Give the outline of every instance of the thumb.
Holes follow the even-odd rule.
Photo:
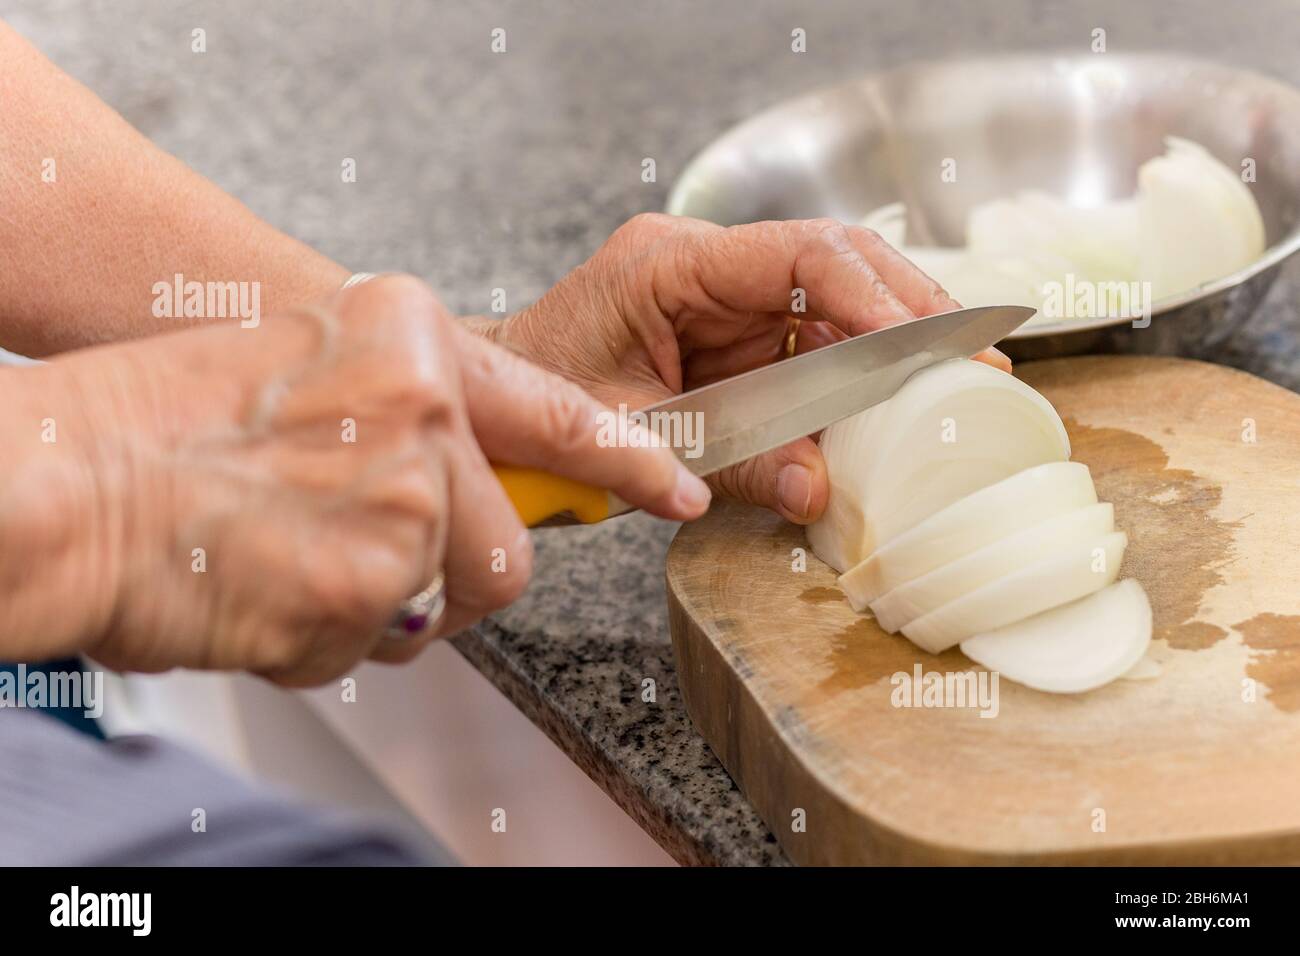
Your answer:
[[[788,444],[721,471],[706,479],[714,489],[728,496],[773,510],[787,519],[798,524],[808,524],[820,517],[828,501],[829,489],[825,464],[817,444],[811,438],[802,438]]]

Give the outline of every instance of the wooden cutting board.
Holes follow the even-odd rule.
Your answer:
[[[1193,361],[1147,357],[1091,357],[1026,364],[1016,373],[1055,404],[1070,434],[1074,459],[1090,465],[1100,499],[1114,503],[1116,524],[1131,536],[1121,575],[1141,581],[1153,605],[1155,680],[1117,682],[1081,696],[1050,695],[1000,680],[995,717],[973,708],[896,706],[909,675],[980,670],[957,650],[931,656],[849,609],[830,569],[808,552],[805,571],[796,570],[803,531],[762,510],[718,503],[705,518],[680,529],[667,558],[667,584],[679,679],[690,717],[795,861],[806,864],[1141,863],[1300,862],[1300,396],[1241,372]]]

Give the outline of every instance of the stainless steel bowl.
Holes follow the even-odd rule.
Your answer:
[[[828,216],[855,222],[877,207],[900,200],[907,203],[909,235],[926,244],[960,245],[967,213],[976,203],[1037,187],[1084,204],[1133,193],[1139,164],[1163,152],[1165,135],[1194,139],[1235,170],[1246,157],[1255,160],[1254,194],[1264,218],[1268,249],[1248,267],[1191,291],[1154,302],[1151,326],[1140,330],[1121,317],[1054,323],[1017,331],[1002,347],[1017,358],[1036,358],[1093,351],[1207,355],[1248,320],[1275,277],[1279,264],[1300,247],[1300,90],[1252,72],[1174,55],[1109,53],[1093,55],[1027,55],[914,64],[784,102],[729,130],[694,158],[672,189],[667,211],[724,224]],[[958,160],[956,182],[941,182],[940,163],[949,156]]]

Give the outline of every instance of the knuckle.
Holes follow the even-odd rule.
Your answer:
[[[873,248],[881,247],[887,245],[882,236],[874,229],[867,227],[853,227],[851,234],[864,244]]]
[[[848,228],[841,221],[828,217],[821,217],[806,221],[805,228],[807,232],[814,240],[840,248],[848,244],[849,236]]]
[[[581,390],[569,383],[558,382],[549,393],[543,407],[545,434],[550,442],[552,455],[568,455],[587,450],[588,445],[595,446],[592,431],[595,424],[590,401]]]
[[[409,275],[396,275],[375,279],[345,291],[340,298],[339,317],[344,329],[368,349],[377,349],[395,357],[404,354],[427,356],[429,351],[445,341],[452,318],[429,286],[421,280]]]
[[[386,609],[394,608],[402,598],[399,579],[395,576],[368,573],[368,563],[345,560],[315,561],[303,578],[304,597],[308,607],[314,608],[320,619],[345,628],[368,628],[383,617]],[[373,565],[378,569],[380,562]]]
[[[525,593],[532,575],[533,561],[533,551],[530,536],[524,535],[520,544],[507,550],[507,559],[504,567],[500,570],[493,569],[484,579],[481,596],[486,606],[494,609],[504,607],[515,602]]]
[[[636,215],[622,224],[612,235],[608,244],[615,252],[625,255],[629,253],[643,250],[671,237],[691,234],[685,222],[679,218],[662,213],[644,212]]]
[[[756,482],[758,465],[758,458],[753,458],[721,471],[715,476],[714,481],[718,490],[728,497],[759,504],[765,500]]]
[[[355,306],[362,310],[379,306],[402,306],[426,308],[438,302],[432,290],[425,282],[408,274],[397,274],[377,278],[353,287],[342,294],[348,306]]]
[[[677,222],[676,218],[663,213],[653,212],[641,212],[630,219],[618,230],[636,234],[643,234],[658,235],[675,228]]]

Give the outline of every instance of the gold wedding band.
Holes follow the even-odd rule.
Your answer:
[[[793,357],[796,353],[798,335],[802,319],[792,316],[787,318],[786,328],[784,338],[784,357],[787,358]]]

